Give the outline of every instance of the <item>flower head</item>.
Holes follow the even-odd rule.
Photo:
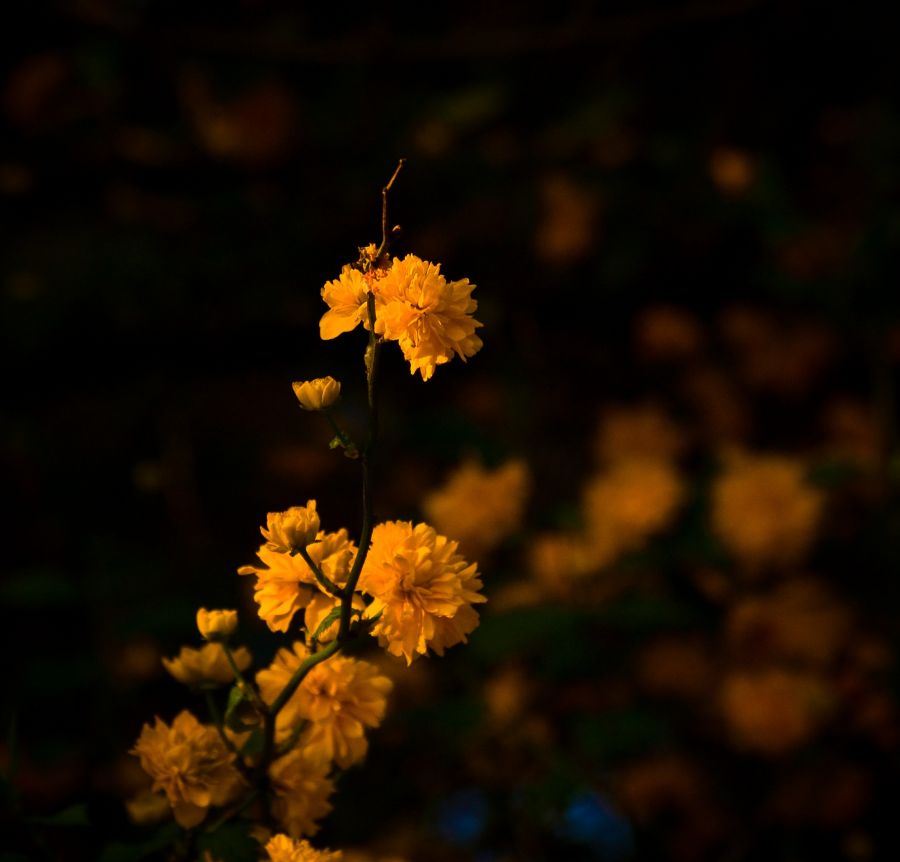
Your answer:
[[[814,540],[824,500],[821,492],[806,483],[805,466],[801,461],[781,456],[749,456],[739,455],[732,458],[725,471],[716,481],[712,488],[713,527],[728,549],[748,570],[755,571],[768,566],[787,566],[800,562]]]
[[[306,506],[294,506],[283,512],[267,513],[267,528],[259,528],[265,540],[267,548],[278,553],[291,553],[308,545],[315,540],[320,527],[320,522],[315,500],[309,500]]]
[[[427,262],[412,254],[402,259],[395,258],[388,273],[377,282],[375,291],[379,304],[376,317],[376,331],[387,339],[397,341],[410,366],[411,373],[419,372],[423,380],[430,379],[437,365],[448,363],[455,353],[463,360],[473,355],[482,347],[482,341],[474,332],[482,324],[471,316],[477,308],[477,302],[470,296],[474,286],[466,279],[448,282],[440,272],[440,265]]]
[[[314,667],[307,675],[279,715],[277,729],[280,735],[287,735],[298,721],[305,720],[308,724],[300,740],[300,746],[311,749],[329,761],[333,760],[343,769],[364,758],[368,747],[365,730],[379,725],[384,717],[387,696],[393,685],[390,679],[380,673],[377,667],[367,662],[344,656],[337,656]],[[269,704],[275,700],[309,653],[304,643],[296,642],[291,650],[284,648],[278,652],[271,666],[256,675],[263,699]]]
[[[326,409],[336,402],[340,394],[341,383],[330,376],[306,381],[297,381],[292,384],[294,392],[301,406],[306,410],[317,411]]]
[[[371,547],[360,577],[360,590],[374,597],[366,612],[369,617],[379,615],[372,632],[391,654],[404,656],[409,664],[419,654],[426,655],[428,647],[441,656],[445,648],[466,640],[466,636],[478,625],[479,617],[472,604],[487,601],[479,592],[482,586],[475,563],[469,564],[457,551],[457,543],[437,534],[434,528],[422,523],[415,526],[410,522],[392,521],[375,526]]]
[[[461,466],[443,487],[428,495],[422,504],[425,514],[438,530],[458,541],[468,554],[476,556],[495,547],[507,536],[519,527],[529,489],[528,467],[521,461],[511,461],[494,470],[487,470],[473,461]]]
[[[273,762],[269,768],[269,777],[275,798],[272,806],[273,814],[282,824],[289,835],[295,838],[315,834],[319,828],[316,821],[330,812],[332,807],[328,800],[334,789],[333,782],[328,776],[330,762],[313,750],[298,747]]]
[[[313,572],[301,557],[274,552],[264,544],[256,554],[264,566],[247,565],[238,569],[238,573],[243,575],[252,574],[257,576],[254,597],[259,606],[259,614],[272,631],[287,632],[295,613],[313,605],[313,614],[319,614],[323,605],[335,606],[331,597],[316,601],[321,592]],[[356,553],[356,545],[349,540],[347,529],[331,533],[319,532],[314,542],[306,547],[306,552],[326,576],[339,586],[346,583],[350,565]]]
[[[342,851],[316,850],[305,840],[294,840],[283,834],[279,834],[272,837],[264,847],[272,862],[340,862],[344,859]]]
[[[197,611],[197,625],[201,635],[208,641],[219,641],[227,639],[236,630],[238,619],[236,610],[209,610],[202,608]]]
[[[362,322],[368,330],[367,294],[370,288],[370,283],[360,270],[348,264],[343,267],[339,278],[326,283],[321,292],[322,298],[329,307],[329,311],[324,314],[320,321],[320,337],[324,340],[329,340],[352,330]]]
[[[219,643],[208,643],[197,649],[183,646],[177,657],[171,659],[163,658],[162,662],[166,670],[178,681],[190,685],[201,683],[213,683],[226,684],[234,681],[234,675],[225,653],[223,646]],[[252,660],[250,652],[244,647],[231,651],[237,667],[242,671],[248,667]]]
[[[190,828],[200,823],[211,805],[225,805],[239,793],[242,782],[241,777],[234,764],[234,755],[228,751],[214,726],[201,725],[189,711],[182,711],[169,726],[157,717],[153,726],[146,723],[131,753],[139,757],[142,768],[154,779],[153,790],[165,791],[177,822],[184,828]]]

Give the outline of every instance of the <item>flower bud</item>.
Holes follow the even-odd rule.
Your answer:
[[[301,406],[305,409],[315,411],[326,409],[336,402],[340,394],[341,383],[332,377],[328,376],[307,381],[298,381],[291,384]]]
[[[267,527],[260,530],[267,542],[266,546],[269,550],[279,553],[292,553],[307,546],[315,541],[320,527],[320,522],[315,500],[309,500],[305,507],[291,507],[286,512],[267,513]]]
[[[236,610],[209,610],[202,608],[198,610],[196,619],[198,628],[204,639],[213,642],[226,640],[236,630],[238,619]]]

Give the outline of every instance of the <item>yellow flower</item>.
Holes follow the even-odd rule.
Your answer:
[[[316,850],[305,840],[296,841],[283,834],[277,834],[264,846],[271,862],[340,862],[344,859],[342,851]]]
[[[260,528],[262,535],[267,540],[266,547],[270,550],[279,553],[291,553],[306,547],[315,540],[320,527],[320,522],[315,500],[309,500],[305,507],[294,506],[285,511],[267,514],[267,528]]]
[[[343,656],[336,656],[314,667],[306,676],[277,718],[278,738],[286,737],[299,720],[309,722],[298,744],[345,769],[365,757],[368,745],[364,731],[379,725],[384,717],[387,695],[393,687],[391,680],[381,674],[377,667],[367,662]],[[310,652],[299,640],[292,649],[280,648],[270,667],[257,673],[257,680],[263,699],[272,704]]]
[[[228,751],[214,726],[201,725],[189,711],[182,711],[169,727],[157,717],[153,726],[146,723],[131,753],[139,757],[142,768],[154,779],[153,790],[165,791],[177,822],[185,828],[196,826],[203,820],[209,807],[225,805],[234,799],[241,789],[242,779],[233,762],[234,755]]]
[[[609,470],[592,481],[586,488],[584,502],[587,535],[598,563],[610,562],[621,553],[638,549],[654,534],[669,525],[684,497],[683,484],[674,467],[665,461],[653,459],[625,459],[615,463]]]
[[[812,674],[775,668],[769,668],[764,670],[735,672],[726,679],[720,694],[720,703],[731,735],[737,746],[773,755],[782,754],[809,741],[827,716],[832,705],[832,696],[823,679]]]
[[[387,339],[398,341],[404,356],[410,363],[411,373],[419,372],[423,380],[430,379],[437,365],[447,363],[455,354],[464,360],[473,355],[482,347],[482,341],[474,332],[482,324],[471,316],[478,304],[470,295],[474,287],[467,279],[448,282],[440,272],[440,265],[424,261],[412,254],[402,259],[395,258],[388,273],[376,283],[375,292],[379,300],[375,330]]]
[[[673,461],[683,451],[686,442],[683,434],[666,413],[651,403],[634,407],[614,407],[604,411],[598,431],[595,447],[600,463],[610,463],[626,458],[647,458]]]
[[[327,775],[331,763],[310,749],[296,748],[273,762],[269,768],[269,774],[272,790],[275,796],[272,807],[273,814],[281,823],[289,835],[295,838],[315,834],[319,828],[316,821],[330,812],[332,807],[328,800],[334,789],[332,780]]]
[[[234,681],[234,675],[221,644],[217,643],[208,643],[197,649],[183,646],[177,657],[171,659],[163,658],[162,662],[166,670],[177,680],[185,684],[194,684],[204,682],[226,684]],[[247,648],[241,647],[232,652],[237,667],[242,671],[250,665],[252,658]]]
[[[786,567],[801,561],[814,540],[823,504],[823,495],[805,482],[805,466],[801,461],[781,456],[757,456],[737,455],[732,457],[724,472],[715,482],[712,489],[713,528],[728,549],[748,570],[755,571],[768,566]]]
[[[294,392],[301,406],[306,410],[317,411],[326,409],[336,402],[340,394],[341,383],[330,376],[306,381],[297,381],[292,384]]]
[[[334,607],[333,599],[327,597],[312,604],[321,591],[313,573],[302,557],[273,552],[264,544],[256,554],[264,566],[247,565],[237,569],[240,575],[257,575],[254,597],[259,606],[259,615],[273,631],[287,632],[295,613],[312,606],[310,618],[322,620],[321,610],[323,606]],[[347,530],[343,528],[335,533],[318,532],[315,541],[306,548],[308,555],[336,585],[343,586],[346,582],[352,560],[356,553],[356,545],[349,540]]]
[[[170,816],[171,810],[167,796],[163,793],[147,789],[125,802],[126,811],[131,822],[140,825],[149,825],[158,823]]]
[[[469,564],[457,551],[457,543],[437,534],[435,529],[422,522],[414,527],[411,522],[392,521],[375,526],[371,547],[360,577],[360,590],[374,597],[365,614],[370,617],[381,614],[371,631],[393,655],[403,655],[409,665],[418,654],[426,655],[428,647],[441,656],[445,648],[466,640],[466,636],[478,625],[479,617],[471,604],[487,601],[479,592],[482,586],[475,563]]]
[[[202,608],[197,611],[197,625],[201,635],[208,641],[217,641],[226,640],[236,629],[238,620],[237,611],[233,610],[209,610]]]
[[[322,298],[329,307],[329,311],[324,314],[320,321],[320,337],[324,340],[330,340],[346,332],[351,332],[361,321],[368,330],[367,295],[370,288],[370,281],[357,269],[350,265],[345,265],[338,279],[327,282],[321,292]]]
[[[521,461],[511,461],[494,470],[487,470],[473,461],[462,465],[442,488],[433,492],[424,499],[423,508],[427,517],[441,533],[453,537],[470,556],[476,556],[493,548],[520,526],[529,488],[528,467]]]

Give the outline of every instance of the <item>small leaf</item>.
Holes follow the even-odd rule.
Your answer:
[[[340,437],[336,436],[331,439],[328,445],[329,445],[329,449],[335,449],[343,446],[343,442],[341,441]]]
[[[251,731],[250,735],[240,750],[241,756],[252,758],[262,753],[264,745],[264,734],[262,728],[256,727]]]
[[[247,821],[236,821],[223,824],[214,831],[200,835],[197,840],[197,849],[201,852],[199,857],[203,860],[206,850],[214,858],[223,862],[256,862],[260,849],[260,844],[248,833],[253,824]]]
[[[318,641],[324,632],[336,621],[340,618],[341,612],[341,606],[339,605],[333,608],[320,623],[313,634],[311,639]]]
[[[236,684],[230,690],[224,718],[224,722],[227,727],[236,732],[242,732],[253,730],[257,725],[243,721],[238,711],[247,700],[246,694],[244,690],[240,685]]]

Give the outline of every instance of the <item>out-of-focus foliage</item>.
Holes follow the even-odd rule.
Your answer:
[[[325,309],[318,293],[339,261],[357,257],[345,238],[378,233],[371,197],[400,155],[410,158],[391,210],[406,232],[396,245],[476,277],[484,347],[460,374],[414,383],[400,354],[385,357],[383,516],[419,519],[428,499],[467,458],[493,471],[515,457],[528,466],[532,495],[518,529],[478,559],[489,603],[467,650],[405,669],[381,659],[396,688],[365,765],[341,777],[337,807],[323,823],[321,846],[363,847],[374,858],[513,860],[570,859],[878,859],[898,854],[892,800],[898,791],[896,673],[900,554],[896,390],[900,345],[898,278],[900,75],[892,31],[874,8],[744,2],[713,4],[460,4],[374,6],[351,18],[342,7],[248,0],[212,3],[56,1],[23,5],[0,33],[0,349],[7,374],[0,446],[7,500],[0,610],[6,660],[0,722],[1,834],[13,853],[111,861],[150,858],[172,842],[135,759],[123,755],[153,712],[169,723],[186,704],[162,665],[191,633],[196,607],[236,607],[253,618],[252,583],[232,575],[253,554],[258,513],[317,497],[322,509],[356,519],[356,470],[285,394],[293,380],[359,380],[358,358],[308,337]],[[255,858],[256,841],[225,829],[207,848],[214,859]],[[262,621],[246,643],[262,663],[271,658]]]

